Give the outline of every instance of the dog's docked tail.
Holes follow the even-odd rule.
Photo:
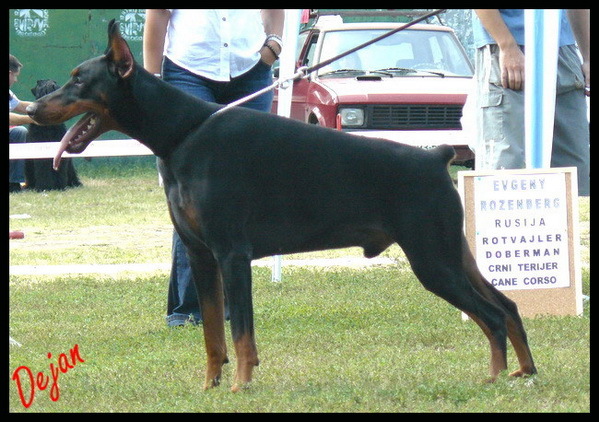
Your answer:
[[[456,158],[456,153],[453,147],[449,145],[443,144],[445,145],[440,145],[432,150],[433,154],[434,153],[448,165]]]

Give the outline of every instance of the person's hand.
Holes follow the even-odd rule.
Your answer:
[[[501,73],[501,82],[503,87],[515,90],[521,90],[524,88],[525,62],[525,58],[524,54],[516,44],[512,46],[504,49],[500,49],[499,62]]]
[[[277,60],[280,53],[280,48],[278,44],[273,42],[269,42],[268,45],[264,45],[260,50],[261,57],[261,61],[270,66]]]
[[[582,63],[582,69],[585,80],[585,95],[589,97],[590,97],[590,62],[586,61]]]

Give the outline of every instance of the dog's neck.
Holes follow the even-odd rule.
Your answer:
[[[116,103],[112,105],[111,109],[116,110],[114,117],[121,126],[123,132],[142,143],[152,150],[154,154],[161,158],[167,158],[170,154],[185,138],[188,132],[198,127],[220,107],[216,104],[203,101],[186,93],[155,77],[140,66],[136,66],[135,72],[127,79],[127,93]],[[169,110],[176,110],[176,113],[170,113]]]

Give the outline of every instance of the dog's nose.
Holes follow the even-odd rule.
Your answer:
[[[34,116],[37,110],[37,103],[31,103],[31,104],[27,106],[26,110],[27,114],[31,117],[35,117]]]

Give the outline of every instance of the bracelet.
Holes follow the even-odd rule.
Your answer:
[[[273,48],[269,45],[265,43],[263,46],[266,47],[271,51],[275,58],[276,61],[277,59],[278,61],[279,57]]]
[[[266,43],[271,40],[275,41],[279,46],[282,51],[283,47],[283,41],[281,37],[275,34],[271,34],[267,35],[265,42]]]
[[[160,79],[162,78],[162,75],[159,73],[155,73],[152,75]]]

